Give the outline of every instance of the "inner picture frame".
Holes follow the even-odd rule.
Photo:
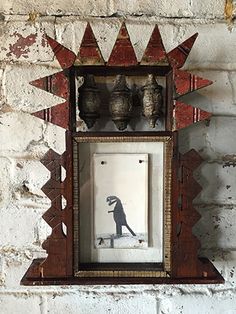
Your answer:
[[[170,132],[162,132],[157,135],[149,134],[126,133],[121,134],[113,133],[108,134],[84,133],[77,133],[73,140],[74,190],[74,275],[80,277],[168,277],[171,270],[171,186],[173,145],[173,138]],[[126,224],[133,222],[133,226],[138,226],[138,219],[147,219],[147,230],[146,245],[136,245],[140,240],[132,228],[132,224],[128,225],[131,230],[129,240],[135,246],[121,244],[128,241],[122,235],[117,234],[114,221],[108,216],[109,202],[113,202],[116,196],[119,200],[127,221],[121,223],[123,228],[129,233]],[[96,234],[96,228],[102,230],[102,220],[99,221],[99,226],[94,225],[98,222],[97,214],[104,217],[104,224],[108,223],[110,218],[110,227],[104,226],[104,230],[112,230],[103,241],[113,242],[112,247],[98,248],[95,242]],[[129,193],[131,201],[137,192],[146,191],[148,199],[140,197],[140,201],[145,208],[140,208],[137,214],[140,218],[132,217],[132,202],[128,213]],[[122,182],[114,182],[103,172],[107,162],[112,162],[113,158],[113,165],[109,165],[106,169],[112,169],[114,181],[120,178],[127,181],[124,188],[129,190],[128,193],[122,189]],[[132,163],[137,175],[134,181],[127,176]],[[104,187],[110,186],[110,191],[117,191],[120,197],[111,194],[116,194],[104,191]],[[139,182],[139,187],[131,186],[139,178],[145,182]],[[140,162],[140,166],[146,164],[146,171],[133,164]],[[104,211],[97,206],[97,201],[104,206]],[[122,193],[125,201],[121,200]],[[124,210],[125,202],[127,210]],[[140,226],[146,226],[141,222]],[[102,195],[100,199],[98,194]]]

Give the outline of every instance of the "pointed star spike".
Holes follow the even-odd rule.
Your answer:
[[[52,75],[30,82],[30,84],[36,87],[51,93],[57,96],[64,98],[66,101],[53,107],[47,108],[31,114],[39,118],[51,123],[55,124],[63,128],[68,129],[69,127],[69,80],[63,72],[59,72]]]
[[[140,64],[143,65],[153,65],[168,66],[169,64],[167,56],[162,40],[157,24],[155,27],[151,36],[148,44],[146,48]]]
[[[67,77],[64,73],[63,71],[44,77],[38,79],[30,82],[30,84],[38,88],[46,91],[55,95],[66,99],[68,98],[69,90],[69,81]]]
[[[51,47],[62,69],[65,69],[71,67],[74,63],[76,56],[73,52],[59,43],[57,41],[46,35],[46,38],[48,43]]]
[[[212,84],[213,82],[207,79],[204,79],[198,76],[197,76],[185,71],[175,69],[173,72],[173,77],[175,88],[175,98],[177,98],[184,95]]]
[[[183,155],[182,156],[182,161],[187,164],[187,168],[194,170],[198,168],[201,164],[203,161],[203,159],[200,155],[195,149],[191,149]]]
[[[122,24],[112,51],[107,64],[109,66],[128,66],[137,65],[138,63],[136,55],[129,36],[125,23],[122,23]]]
[[[184,64],[190,52],[195,41],[198,36],[198,33],[195,33],[195,34],[186,40],[182,43],[167,54],[168,58],[170,63],[173,68],[181,68]]]
[[[78,65],[104,65],[105,63],[93,32],[91,27],[89,23],[88,23],[86,27],[84,35],[81,44],[78,55],[77,54],[76,63]]]
[[[189,227],[191,228],[192,227],[200,220],[201,216],[194,208],[192,208],[190,213],[191,214],[187,215],[181,211],[179,212],[180,220]]]
[[[173,131],[181,129],[189,126],[197,122],[205,120],[209,120],[212,115],[211,113],[204,111],[200,109],[184,103],[183,102],[175,101],[173,112]]]
[[[67,102],[60,104],[50,108],[44,109],[34,113],[32,113],[32,115],[45,121],[53,124],[63,128],[65,129],[69,129],[69,103]]]

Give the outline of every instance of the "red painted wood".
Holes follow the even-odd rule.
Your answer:
[[[148,44],[145,51],[140,64],[143,65],[159,65],[161,66],[166,65],[164,66],[169,65],[169,63],[165,49],[162,40],[157,24],[155,27],[151,36]]]
[[[125,23],[123,23],[121,27],[114,46],[108,61],[107,64],[109,66],[130,66],[137,65],[138,63],[137,58],[128,33]]]
[[[168,58],[170,63],[173,68],[181,68],[184,64],[189,54],[196,39],[198,35],[198,33],[195,33],[195,34],[182,43],[167,54]]]
[[[205,79],[185,71],[174,69],[173,74],[173,78],[175,86],[175,91],[176,97],[182,96],[189,93],[194,91],[212,84],[213,82],[209,80]]]
[[[173,189],[172,192],[172,207],[173,205],[172,214],[172,276],[175,278],[186,278],[190,277],[201,278],[208,278],[214,276],[214,269],[208,264],[203,263],[198,257],[198,250],[200,247],[200,241],[193,235],[192,228],[200,218],[200,214],[193,208],[193,200],[200,192],[202,188],[200,186],[194,179],[193,173],[200,165],[203,161],[201,156],[193,149],[183,155],[180,154],[175,162],[175,173],[172,184]]]
[[[44,220],[52,227],[52,233],[43,244],[43,248],[47,251],[48,255],[46,259],[39,265],[37,277],[50,278],[57,276],[59,277],[72,276],[73,272],[73,214],[72,207],[73,209],[72,198],[72,155],[71,142],[72,138],[70,132],[67,131],[66,136],[66,152],[61,156],[51,149],[46,154],[41,161],[44,166],[50,171],[50,178],[42,188],[42,190],[51,201],[51,207],[47,210],[43,216]],[[61,167],[64,167],[66,171],[66,178],[62,182]],[[66,205],[64,209],[62,207],[62,194],[66,200]],[[67,232],[65,235],[62,227],[63,222],[67,228]],[[34,273],[37,270],[33,270]]]
[[[64,221],[61,200],[61,198],[63,187],[61,180],[61,166],[63,163],[61,156],[57,154],[57,153],[50,149],[41,161],[42,164],[49,170],[51,175],[49,180],[45,184],[42,188],[42,190],[45,194],[51,201],[51,207],[44,213],[43,217],[46,222],[53,228],[61,222]]]
[[[174,101],[173,116],[173,130],[178,130],[184,128],[197,122],[209,119],[212,115],[212,113],[207,112],[200,109],[184,103],[179,101]]]
[[[31,114],[44,120],[57,125],[68,130],[69,126],[69,80],[63,71],[50,76],[44,77],[29,83],[38,88],[42,89],[55,95],[66,99],[66,101],[61,104],[56,105],[56,106],[41,110]]]
[[[77,63],[81,65],[104,65],[105,63],[99,48],[95,37],[91,27],[89,23],[88,23],[86,27],[85,31],[77,57],[76,62]]]
[[[54,227],[51,234],[42,245],[43,249],[45,249],[48,254],[48,257],[41,263],[39,268],[40,272],[42,278],[51,278],[56,276],[60,277],[61,276],[62,277],[67,275],[66,266],[67,268],[67,261],[65,251],[66,253],[66,244],[67,242],[66,237],[63,232],[62,225],[60,222],[59,224]],[[65,256],[61,255],[64,254]]]
[[[76,56],[72,51],[67,48],[63,46],[55,40],[50,37],[46,35],[46,38],[48,43],[51,47],[58,61],[62,68],[63,69],[69,68],[69,67],[73,65],[75,60]]]

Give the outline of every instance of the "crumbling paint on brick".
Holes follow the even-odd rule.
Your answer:
[[[28,58],[29,48],[31,46],[36,42],[36,38],[37,36],[36,34],[32,34],[25,37],[24,37],[16,31],[12,36],[14,36],[17,38],[18,38],[14,44],[10,44],[9,47],[10,52],[7,53],[8,58],[9,57],[13,55],[17,58],[20,58],[22,55],[24,58]]]
[[[235,5],[233,0],[225,0],[225,8],[224,12],[225,18],[228,24],[230,30],[231,28],[232,30],[233,19],[234,21],[235,15]]]

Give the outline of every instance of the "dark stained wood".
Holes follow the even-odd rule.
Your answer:
[[[65,223],[67,227],[66,251],[67,274],[68,275],[73,275],[74,271],[73,270],[73,262],[74,258],[73,251],[73,229],[74,224],[73,217],[73,158],[72,143],[72,139],[71,132],[67,130],[66,137],[66,150],[64,154],[65,165],[66,173],[66,177],[63,183],[63,194],[67,202],[65,209]]]
[[[43,285],[111,285],[138,284],[199,284],[214,284],[216,283],[221,284],[225,283],[223,278],[208,259],[200,259],[201,264],[205,265],[205,268],[212,268],[215,274],[211,277],[206,278],[204,277],[194,277],[172,278],[150,278],[139,277],[127,278],[121,277],[117,278],[99,277],[90,278],[68,277],[63,277],[47,278],[33,277],[33,274],[38,272],[39,265],[42,263],[42,259],[37,259],[33,261],[29,269],[21,280],[21,284],[26,285],[42,286]]]
[[[107,66],[121,66],[125,67],[128,66],[135,65],[138,63],[135,52],[128,33],[125,23],[122,23],[121,27],[118,34],[117,38],[107,64]]]
[[[158,136],[170,136],[170,138],[173,134],[173,132],[165,131],[154,131],[156,132],[151,131],[149,132],[73,132],[72,135],[74,137],[84,137],[84,136],[92,138],[95,137],[118,137],[116,138],[123,137],[135,137],[139,138],[139,137]]]
[[[181,68],[184,64],[189,54],[196,39],[198,35],[198,33],[195,33],[195,34],[186,40],[178,46],[169,52],[167,55],[170,63],[173,68]]]
[[[166,103],[165,123],[165,127],[167,131],[172,131],[173,127],[173,110],[174,98],[173,100],[174,88],[173,73],[171,70],[166,76]]]
[[[129,76],[137,76],[142,75],[153,74],[157,76],[164,76],[169,72],[171,68],[168,66],[151,66],[153,67],[138,64],[133,66],[130,65],[125,67],[117,66],[85,66],[75,66],[77,75],[79,76],[83,76],[87,74],[92,74],[96,76],[104,76],[102,77],[111,76],[115,76],[119,74],[123,74]]]
[[[163,263],[80,263],[80,269],[78,270],[100,270],[98,271],[107,270],[123,270],[148,271],[159,271],[164,270],[164,268]]]

